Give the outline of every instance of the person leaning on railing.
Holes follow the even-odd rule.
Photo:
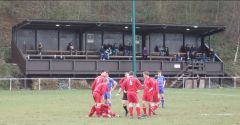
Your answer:
[[[215,62],[215,53],[211,47],[209,54],[210,59],[214,62]]]
[[[176,61],[182,61],[182,58],[179,52],[176,56]]]
[[[71,55],[73,54],[74,47],[72,43],[73,42],[70,42],[67,48],[68,48],[68,52],[69,50]]]
[[[42,50],[43,46],[41,42],[39,42],[38,47],[38,54],[41,55],[42,54]]]

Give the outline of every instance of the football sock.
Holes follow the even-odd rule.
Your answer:
[[[133,115],[133,107],[129,107],[130,116],[132,117]]]
[[[157,108],[157,106],[152,106],[150,110],[150,116],[151,114],[151,113],[155,112],[155,111]]]
[[[164,98],[161,98],[162,109],[163,107],[164,109]]]
[[[137,116],[140,117],[140,107],[136,107]]]
[[[124,110],[125,110],[125,114],[129,113],[128,112],[127,106],[123,106]]]
[[[145,115],[147,115],[146,107],[143,107],[144,116]]]

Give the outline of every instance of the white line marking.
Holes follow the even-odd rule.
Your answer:
[[[222,113],[212,114],[208,114],[204,113],[206,114],[199,114],[202,116],[208,116],[212,115],[221,116],[233,116],[235,114],[229,113]]]

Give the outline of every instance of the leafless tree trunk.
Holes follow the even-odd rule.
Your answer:
[[[218,22],[219,10],[220,5],[220,1],[218,0],[217,7],[216,20],[216,25]]]
[[[240,24],[238,20],[238,37],[237,41],[238,39],[237,43],[238,42],[236,51],[234,59],[234,64],[236,64],[237,60],[238,53],[239,49],[240,39]]]

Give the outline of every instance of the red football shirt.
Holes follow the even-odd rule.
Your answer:
[[[127,77],[124,77],[120,79],[119,82],[120,86],[124,81],[126,78],[127,80]]]
[[[94,90],[96,86],[104,81],[105,77],[101,76],[97,76],[99,77],[96,77],[91,86],[92,92]]]
[[[153,92],[154,84],[154,79],[150,77],[149,78],[145,78],[144,81],[144,94],[149,94]],[[151,88],[151,92],[150,90]]]
[[[107,84],[105,83],[100,83],[97,85],[96,86],[93,92],[97,92],[98,93],[102,96],[106,91],[107,93]]]
[[[131,76],[127,78],[126,78],[121,85],[122,90],[124,90],[128,92],[136,92],[141,89],[141,85],[142,86],[139,80],[136,78],[132,76]]]

